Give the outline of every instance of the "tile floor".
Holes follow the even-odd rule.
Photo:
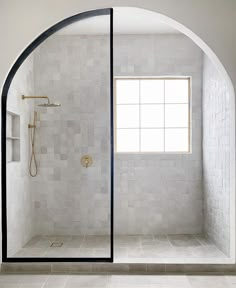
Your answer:
[[[85,288],[87,287],[92,288],[106,288],[110,287],[119,288],[236,288],[236,276],[226,276],[222,275],[218,276],[208,275],[201,276],[201,275],[194,276],[182,275],[0,275],[0,288],[22,288],[20,287],[28,288],[74,288],[78,287]]]
[[[210,263],[217,259],[227,259],[227,257],[212,243],[203,236],[201,235],[151,235],[147,236],[115,236],[114,241],[114,248],[115,262],[120,263],[206,263]],[[32,239],[21,249],[13,256],[17,257],[109,257],[110,249],[110,240],[109,236],[37,236]]]
[[[30,240],[27,244],[14,255],[16,257],[110,257],[110,236],[36,236]]]
[[[227,257],[212,243],[203,236],[201,235],[159,235],[157,236],[117,236],[115,239],[115,262],[130,263],[205,263],[210,263],[217,259],[227,259]]]

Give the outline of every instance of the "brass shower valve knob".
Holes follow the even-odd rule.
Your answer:
[[[93,163],[92,157],[89,155],[84,155],[80,158],[82,159],[80,160],[83,167],[87,168],[91,166]]]

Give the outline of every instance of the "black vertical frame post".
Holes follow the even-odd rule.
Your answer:
[[[7,259],[7,197],[6,186],[7,188],[6,179],[7,175],[6,170],[7,161],[6,150],[6,124],[7,126],[6,119],[7,98],[7,94],[6,95],[6,97],[3,97],[4,89],[3,87],[2,100],[1,123],[1,152],[2,150],[1,157],[2,165],[1,169],[2,185],[2,197],[1,201],[2,201],[1,205],[2,211],[2,262],[6,261]],[[6,93],[9,93],[8,92],[8,87]],[[4,86],[5,88],[6,83],[6,81]]]
[[[111,224],[110,234],[111,238],[110,240],[111,246],[111,260],[113,263],[114,257],[114,134],[113,111],[114,107],[113,102],[113,91],[114,93],[113,84],[113,33],[113,10],[111,7],[110,14],[110,126],[111,124],[110,131],[110,136],[111,142],[110,147],[111,151],[111,184],[110,182],[111,188],[111,195],[110,214],[111,214],[110,218]]]
[[[7,76],[2,89],[1,128],[1,157],[2,162],[1,166],[2,170],[1,174],[2,178],[2,200],[2,262],[76,262],[113,262],[114,255],[113,250],[113,238],[114,196],[114,156],[113,123],[113,8],[103,8],[105,9],[100,9],[88,11],[78,14],[72,16],[59,22],[51,27],[36,38],[21,54],[17,59]],[[75,22],[85,19],[103,15],[110,15],[110,91],[110,150],[111,164],[110,201],[110,257],[98,257],[81,258],[73,257],[75,258],[65,257],[49,257],[45,258],[41,257],[8,257],[7,252],[7,178],[6,167],[7,163],[6,148],[6,127],[7,97],[10,86],[13,79],[20,66],[31,53],[43,42],[54,33],[67,26]]]

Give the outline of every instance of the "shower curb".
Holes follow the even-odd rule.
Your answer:
[[[103,263],[39,263],[1,263],[1,273],[12,274],[16,273],[49,274],[116,274],[176,274],[205,274],[203,273],[212,274],[236,274],[236,264],[151,264],[121,263],[109,263],[111,264]]]

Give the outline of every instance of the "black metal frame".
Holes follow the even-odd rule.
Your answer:
[[[113,205],[114,197],[114,179],[113,175],[114,171],[114,151],[113,118],[113,8],[106,8],[102,9],[88,11],[78,14],[72,16],[59,22],[51,27],[36,38],[22,53],[18,58],[8,74],[2,90],[2,113],[1,118],[2,122],[1,127],[2,131],[1,134],[2,138],[1,142],[2,150],[2,166],[1,164],[2,172],[2,262],[113,262],[114,253],[113,250],[113,211],[114,203]],[[6,166],[6,123],[7,101],[8,90],[17,71],[26,58],[45,40],[54,33],[72,23],[88,18],[102,15],[110,15],[110,135],[111,171],[111,175],[110,214],[110,257],[103,257],[99,258],[95,257],[84,258],[56,257],[50,257],[46,258],[40,257],[7,257],[7,207]]]

